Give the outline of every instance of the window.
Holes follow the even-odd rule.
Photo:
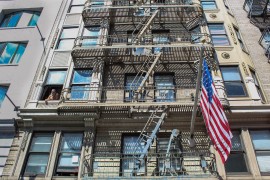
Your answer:
[[[22,12],[16,12],[9,14],[4,16],[4,17],[1,23],[1,27],[16,27],[22,15]]]
[[[10,149],[14,138],[14,134],[10,132],[7,132],[3,131],[1,132],[0,133],[0,177],[1,177],[3,170],[5,166],[6,161],[9,155]]]
[[[225,29],[223,24],[208,24],[209,30],[211,35],[212,41],[215,46],[228,46],[230,45]]]
[[[270,45],[269,47],[270,43],[270,31],[266,30],[268,31],[263,32],[262,36],[260,40],[260,43],[266,51],[266,54],[269,54],[269,49]]]
[[[242,79],[240,74],[239,69],[238,67],[221,67],[221,72],[223,77],[224,83],[228,97],[241,96],[246,96],[246,94],[243,80]]]
[[[175,93],[174,76],[172,75],[155,75],[154,80],[155,78],[155,98],[156,102],[174,102],[175,100]]]
[[[126,75],[125,80],[125,98],[124,100],[128,102],[132,100],[134,96],[136,91],[141,83],[144,77],[144,75],[142,74],[137,76],[135,75]],[[145,92],[143,89],[142,92],[138,94],[138,99],[139,101],[143,101],[143,100],[145,96]]]
[[[138,140],[139,135],[124,135],[122,139],[122,154],[121,171],[121,175],[124,176],[132,176],[132,173],[135,161],[134,154],[138,156],[142,152],[144,147],[144,143],[138,144],[137,140]],[[139,171],[138,169],[138,174],[143,173],[145,173],[146,170],[145,161],[140,167]]]
[[[82,12],[84,8],[84,3],[87,1],[85,0],[73,0],[70,6],[70,8],[68,12],[71,13],[82,13]]]
[[[169,39],[169,35],[170,31],[168,30],[152,30],[153,38],[153,44],[168,44],[170,43]],[[161,48],[163,47],[154,47],[153,50],[154,54],[156,54],[162,51],[162,50],[165,51],[169,51],[169,48],[167,47]]]
[[[0,85],[0,108],[1,106],[1,105],[3,102],[5,98],[8,88],[8,86],[6,86]]]
[[[36,26],[36,25],[41,13],[39,12],[32,12],[32,16],[28,24],[28,26]]]
[[[227,173],[233,173],[244,172],[248,172],[247,166],[246,163],[244,147],[243,147],[240,136],[240,132],[233,132],[232,144],[232,148],[229,156],[226,162],[225,167]]]
[[[92,70],[84,70],[80,69],[82,70],[74,70],[73,79],[72,78],[71,95],[71,99],[76,99],[87,100],[89,95],[90,89],[90,85],[92,77]]]
[[[253,145],[255,152],[256,156],[260,171],[263,175],[265,174],[269,175],[270,171],[270,132],[269,130],[266,130],[262,131],[250,131],[250,132],[252,139]]]
[[[255,71],[251,70],[250,70],[252,77],[254,81],[255,86],[259,95],[262,101],[263,99],[264,101],[263,92],[262,94],[262,89],[260,87],[257,77],[255,73]]]
[[[53,89],[56,91],[56,95],[57,94],[54,99],[49,99],[52,100],[59,100],[60,96],[66,76],[66,70],[50,70],[45,84],[43,93],[41,97],[41,100],[46,100],[50,95]]]
[[[0,44],[0,64],[17,64],[19,63],[24,52],[27,44],[26,43],[14,42],[3,42],[1,43]]]
[[[212,10],[217,9],[217,6],[215,0],[202,0],[201,3],[201,4],[203,8],[203,10]]]
[[[78,34],[78,27],[74,27],[72,28],[64,28],[62,31],[61,35],[60,35],[57,49],[61,49],[70,50],[72,49],[74,45],[74,41]]]
[[[234,31],[235,30],[238,41],[243,51],[244,49],[245,51],[245,47],[241,37],[240,33],[238,29],[234,27]]]
[[[197,26],[191,30],[191,34],[192,32],[191,37],[191,41],[194,43],[200,43],[201,41],[201,34],[200,36],[201,32],[200,26]]]
[[[98,40],[100,35],[100,27],[96,26],[98,27],[85,27],[83,32],[83,36],[86,37],[88,38],[83,39],[82,46],[96,46],[98,44]]]
[[[30,148],[27,155],[27,161],[26,163],[24,175],[28,176],[45,175],[47,167],[49,157],[50,153],[51,146],[53,137],[53,133],[43,134],[39,133],[41,134],[35,134],[32,140]]]
[[[78,176],[78,170],[80,161],[80,157],[82,145],[83,135],[82,133],[63,133],[62,137],[61,138],[61,143],[58,154],[58,162],[56,170],[56,175],[63,176]]]

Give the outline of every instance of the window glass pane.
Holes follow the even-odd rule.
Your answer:
[[[49,155],[39,154],[31,154],[28,159],[25,171],[26,174],[34,174],[32,175],[39,174],[45,174],[49,157]]]
[[[270,131],[250,131],[253,143],[255,150],[270,150]]]
[[[234,151],[238,151],[236,150],[241,151],[243,149],[242,146],[240,136],[238,132],[233,132],[232,145],[232,150]]]
[[[241,81],[241,77],[239,73],[239,71],[237,67],[221,67],[222,76],[225,82],[226,81]]]
[[[267,152],[257,152],[256,155],[258,164],[261,172],[266,173],[270,173],[270,153],[269,151]]]
[[[66,171],[71,172],[71,171],[73,172],[77,172],[78,170],[78,168],[74,168],[74,167],[78,167],[79,166],[80,158],[80,154],[68,153],[62,153],[59,158],[59,161],[57,171],[68,172]]]
[[[82,133],[78,134],[72,133],[64,133],[63,137],[62,138],[61,148],[61,152],[80,152],[82,144],[83,133],[82,135]]]
[[[144,142],[143,142],[140,144],[137,143],[138,137],[140,136],[125,136],[123,140],[123,154],[134,154],[134,150],[136,149],[137,150],[136,153],[138,153],[142,152],[144,146]]]
[[[58,45],[58,49],[72,50],[71,49],[73,48],[74,44],[74,39],[62,39],[64,40],[60,40]]]
[[[73,79],[72,83],[75,84],[90,84],[92,77],[92,70],[75,70],[74,72]]]
[[[6,43],[5,49],[3,51],[0,58],[0,64],[8,64],[12,58],[14,54],[15,53],[18,46],[18,44],[16,43]]]
[[[2,21],[1,26],[2,27],[7,27],[7,25],[9,21],[10,15],[6,15]]]
[[[226,34],[225,30],[224,29],[224,25],[222,24],[209,24],[209,26],[208,24],[209,30],[212,35],[215,34]]]
[[[244,154],[242,153],[237,154],[233,154],[231,153],[228,158],[225,165],[226,172],[248,172],[246,165],[245,158],[244,159]]]
[[[22,14],[21,12],[16,12],[18,13],[15,13],[10,17],[9,22],[7,26],[8,27],[16,27],[18,22],[19,22],[20,18]]]
[[[259,86],[259,84],[257,80],[257,78],[254,71],[250,70],[252,77],[254,80],[255,85],[258,86]]]
[[[214,45],[217,46],[226,46],[230,45],[230,44],[226,35],[212,35],[212,40]]]
[[[156,90],[155,94],[156,98],[156,101],[161,102],[168,102],[175,101],[174,81],[174,80],[172,75],[161,75],[159,76],[155,76],[155,82]]]
[[[228,96],[245,96],[246,94],[245,95],[244,85],[240,82],[226,82],[224,83],[225,85],[226,91]]]
[[[82,13],[82,12],[84,8],[84,6],[72,6],[70,9],[69,13]]]
[[[61,36],[62,40],[64,38],[76,38],[78,34],[78,28],[65,28],[67,29],[63,29]]]
[[[71,95],[70,99],[74,100],[78,99],[79,100],[87,100],[89,96],[90,89],[90,85],[82,85],[78,86],[74,85],[71,88]]]
[[[144,77],[144,75],[140,76],[131,75],[127,76],[126,75],[125,90],[125,101],[131,101],[133,99],[135,92],[138,88],[142,81]],[[145,96],[145,92],[144,91],[138,95],[138,99],[141,100],[143,100]]]
[[[40,12],[34,12],[34,14],[33,14],[31,19],[28,25],[29,26],[35,26],[36,25],[38,20],[40,16]]]
[[[204,10],[208,10],[217,9],[216,3],[213,1],[202,1],[201,4]]]
[[[45,135],[46,134],[42,135],[37,135],[33,137],[31,144],[30,151],[33,152],[50,152],[51,144],[52,144],[52,140],[53,136],[48,134],[49,135]]]
[[[16,64],[19,63],[20,60],[25,50],[26,46],[26,44],[20,44],[12,61],[12,63]]]
[[[49,73],[46,84],[64,84],[65,79],[66,75],[66,71],[62,70],[64,71],[49,71]]]
[[[4,100],[6,93],[8,89],[8,87],[6,86],[0,86],[0,108],[1,106],[1,105]]]

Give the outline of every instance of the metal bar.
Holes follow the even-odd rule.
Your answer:
[[[195,146],[195,142],[193,138],[194,138],[194,128],[196,115],[198,103],[199,93],[200,88],[201,84],[202,71],[202,67],[203,57],[204,46],[202,46],[201,49],[201,54],[199,66],[197,79],[196,90],[195,98],[194,103],[192,115],[191,121],[190,132],[190,141],[189,143],[190,147],[194,147]]]

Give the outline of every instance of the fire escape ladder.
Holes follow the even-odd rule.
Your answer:
[[[159,11],[159,9],[156,9],[152,14],[151,16],[144,16],[139,23],[135,28],[133,32],[132,33],[132,42],[133,44],[137,44],[139,43],[139,39],[146,33],[149,28],[150,30],[151,25],[153,22],[155,18]]]
[[[201,18],[198,14],[197,16],[186,22],[185,27],[186,29],[190,31],[192,29],[197,26],[202,19]]]
[[[134,149],[134,160],[135,158],[132,174],[136,176],[140,174],[144,174],[145,172],[143,166],[144,162],[149,150],[151,147],[156,136],[159,131],[162,124],[163,124],[167,114],[166,112],[166,108],[160,107],[156,107],[156,108],[151,114],[143,129],[140,134],[139,138],[136,142],[136,146]],[[145,144],[143,148],[141,150],[141,144]],[[147,133],[151,133],[150,135]],[[161,115],[158,114],[162,113],[161,114]]]

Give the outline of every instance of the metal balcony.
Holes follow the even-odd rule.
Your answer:
[[[139,106],[141,111],[150,112],[149,110],[153,109],[157,106],[170,106],[170,112],[179,112],[183,111],[187,112],[191,112],[194,105],[195,84],[190,84],[190,88],[185,88],[185,89],[181,86],[173,85],[175,86],[163,86],[159,87],[151,86],[145,86],[141,92],[138,96],[138,102],[132,102],[134,95],[135,91],[130,87],[92,87],[68,88],[63,90],[61,96],[61,102],[58,108],[62,110],[75,109],[87,109],[96,111],[99,107],[101,111],[106,111],[110,112],[110,113],[116,109],[126,112],[130,111],[130,107]],[[220,99],[222,104],[225,109],[229,109],[229,103],[226,97]],[[222,87],[216,86],[218,91]]]
[[[244,9],[248,11],[248,17],[249,17],[251,22],[260,29],[263,30],[268,26],[270,25],[270,13],[269,9],[270,3],[269,5],[269,0],[245,0],[244,6]]]
[[[75,40],[75,44],[71,54],[74,62],[75,66],[80,67],[91,66],[93,60],[100,59],[105,59],[105,56],[107,61],[111,61],[118,62],[116,61],[127,62],[143,62],[147,57],[145,54],[150,51],[154,54],[158,52],[163,52],[160,58],[160,62],[180,61],[185,62],[191,62],[196,61],[200,59],[200,50],[203,45],[205,47],[204,56],[210,59],[214,59],[213,58],[214,49],[211,42],[211,39],[208,34],[202,33],[195,33],[181,32],[176,34],[158,34],[144,35],[140,40],[138,45],[132,44],[131,43],[132,36],[126,35],[112,35],[93,37],[85,36],[79,37]]]
[[[134,162],[136,158],[136,154],[105,153],[98,153],[89,155],[85,157],[84,162],[84,170],[82,175],[85,180],[90,179],[149,179],[180,178],[199,178],[197,179],[206,178],[217,178],[218,175],[217,172],[215,156],[213,154],[204,152],[187,152],[181,153],[175,152],[171,152],[169,158],[166,158],[166,153],[148,153],[144,164],[141,168],[139,176],[132,176],[133,166]],[[167,172],[164,171],[164,166],[169,167]]]
[[[150,12],[157,8],[161,9],[155,21],[157,23],[163,22],[172,23],[186,23],[202,17],[203,11],[199,4],[193,4],[191,0],[152,0],[145,4],[138,5],[132,0],[122,0],[102,1],[94,0],[85,2],[85,7],[82,13],[83,20],[86,26],[93,25],[100,25],[100,22],[106,19],[110,23],[134,23],[138,23],[143,16],[148,16]]]

